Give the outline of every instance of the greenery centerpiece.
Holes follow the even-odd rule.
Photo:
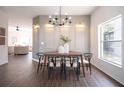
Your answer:
[[[62,46],[61,44],[61,49],[63,45],[64,51],[64,53],[68,53],[69,51],[69,44],[67,43],[71,42],[71,40],[68,36],[62,35],[60,35],[60,39]]]
[[[63,45],[67,43],[71,42],[71,40],[68,36],[62,35],[60,35],[60,40]]]

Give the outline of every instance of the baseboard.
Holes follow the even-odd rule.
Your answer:
[[[0,63],[0,65],[3,65],[8,63],[8,61],[7,61]]]
[[[107,74],[97,67],[95,65],[91,64],[93,67],[97,69],[103,73],[107,76],[109,76],[107,77],[113,80],[117,83],[124,87],[124,85],[109,75]]]
[[[31,59],[34,60],[32,61],[39,62],[37,59],[33,58]]]

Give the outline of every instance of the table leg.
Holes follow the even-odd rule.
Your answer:
[[[85,77],[84,65],[83,64],[83,58],[81,54],[81,60],[82,66],[84,77]]]
[[[46,57],[47,59],[46,55],[44,58],[44,62],[43,65],[44,63],[43,68],[43,73],[45,68],[46,62]]]

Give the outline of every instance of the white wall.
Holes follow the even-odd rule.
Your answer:
[[[91,19],[91,25],[90,34],[90,38],[91,44],[90,42],[91,48],[90,46],[91,51],[93,54],[92,64],[94,65],[103,71],[107,74],[109,75],[124,85],[124,7],[116,7],[112,6],[114,7],[101,7],[97,8],[95,12],[93,14],[92,12]],[[123,63],[121,64],[123,65],[122,68],[120,68],[116,66],[110,64],[99,59],[98,58],[98,25],[118,15],[119,15],[122,14],[122,42],[123,42],[122,46],[122,50],[123,54],[121,55],[123,55],[122,60]]]
[[[8,18],[7,14],[0,10],[0,27],[2,27],[6,28],[6,42],[5,40],[6,44],[4,45],[0,45],[0,65],[4,64],[8,62],[8,53],[7,40],[7,36],[8,32],[7,34],[8,30]]]
[[[59,42],[60,34],[65,34],[63,35],[69,36],[69,37],[72,41],[70,43],[70,50],[72,50],[84,52],[89,52],[90,50],[90,44],[89,40],[90,32],[90,16],[88,15],[84,16],[72,16],[72,25],[69,27],[47,27],[46,24],[48,24],[48,16],[40,16],[40,28],[38,34],[39,40],[36,40],[40,43],[38,44],[39,48],[37,52],[39,51],[41,52],[57,50],[59,46]],[[80,23],[85,26],[83,27],[76,27],[77,23],[78,24]],[[44,45],[41,45],[41,42],[44,42]],[[36,53],[34,53],[32,54],[36,55]],[[37,36],[33,37],[34,38]],[[35,48],[34,51],[36,50]]]

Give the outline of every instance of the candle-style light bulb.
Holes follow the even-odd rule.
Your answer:
[[[67,11],[65,14],[66,15],[68,15]]]
[[[49,16],[49,18],[52,18],[52,16]]]
[[[55,14],[56,15],[58,15],[57,11]]]
[[[73,18],[69,17],[70,20]]]

